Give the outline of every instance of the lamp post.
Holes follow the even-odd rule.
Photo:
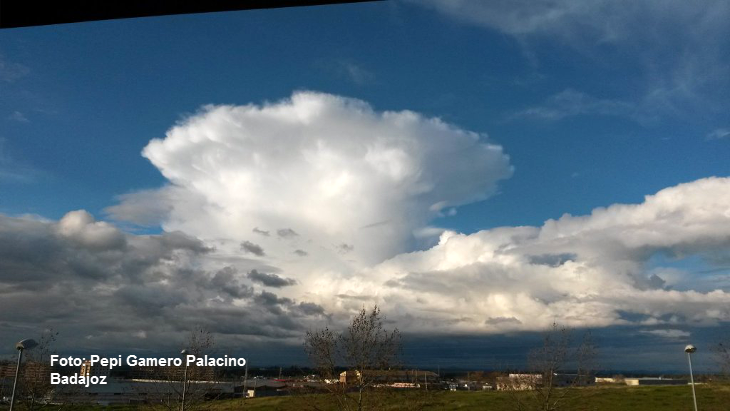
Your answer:
[[[187,361],[186,357],[188,353],[187,349],[183,349],[180,354],[185,358],[185,366],[184,373],[183,388],[182,395],[181,406],[180,410],[183,411],[185,410],[185,401],[187,382]]]
[[[691,354],[695,352],[696,351],[696,347],[694,345],[690,344],[685,347],[685,352],[687,353],[689,365],[691,383],[692,387],[693,398],[694,404],[694,410],[697,411],[697,404],[693,377],[691,359]]]
[[[25,339],[15,344],[15,347],[18,352],[18,359],[16,367],[15,377],[11,397],[11,401],[9,411],[13,410],[15,398],[15,394],[18,378],[20,365],[21,365],[23,351],[26,349],[30,349],[38,345],[38,343],[32,339]]]

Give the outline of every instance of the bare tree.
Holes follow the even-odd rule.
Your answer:
[[[148,404],[155,408],[161,407],[170,411],[198,410],[211,408],[213,404],[209,400],[218,396],[216,384],[217,375],[214,367],[192,365],[186,366],[186,359],[183,355],[183,365],[179,367],[172,366],[168,367],[155,367],[139,370],[155,381],[146,383],[152,389],[155,399]],[[188,354],[200,357],[213,354],[215,343],[212,333],[203,327],[199,327],[190,332],[184,347]],[[142,385],[137,390],[146,390]]]
[[[376,305],[370,312],[364,308],[357,314],[344,332],[336,333],[328,328],[307,332],[305,340],[305,350],[314,366],[327,383],[324,388],[339,410],[359,410],[382,409],[384,395],[387,391],[385,387],[392,370],[396,366],[401,347],[400,332],[396,329],[389,331],[384,328],[380,309]],[[339,375],[336,371],[336,366],[342,366],[345,371]],[[318,405],[311,403],[312,408],[319,409]]]
[[[528,372],[521,374],[512,374],[509,378],[513,395],[514,405],[517,410],[533,410],[550,411],[565,410],[577,404],[580,399],[585,399],[586,391],[576,389],[592,384],[596,367],[597,348],[589,332],[585,333],[578,344],[574,344],[572,330],[554,323],[551,328],[544,334],[542,346],[531,351],[528,356]],[[514,391],[525,391],[519,393]]]
[[[186,367],[188,372],[183,371],[183,391],[185,394],[185,400],[181,411],[190,410],[208,409],[212,403],[205,400],[217,398],[219,394],[217,391],[217,377],[215,367],[191,365]],[[212,333],[204,328],[200,327],[191,332],[187,344],[187,353],[200,357],[214,354],[215,341]]]
[[[724,378],[730,378],[730,342],[721,342],[712,348],[712,350],[720,366],[720,368]]]

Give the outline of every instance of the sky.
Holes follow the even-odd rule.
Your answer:
[[[306,330],[343,327],[358,310],[378,304],[390,325],[404,332],[406,361],[421,366],[495,367],[523,362],[525,353],[554,322],[596,337],[604,369],[684,370],[683,346],[693,342],[700,371],[718,368],[709,348],[730,338],[730,30],[730,5],[723,1],[416,1],[397,1],[132,19],[1,30],[0,37],[0,346],[52,329],[59,332],[58,351],[84,353],[173,352],[196,326],[212,330],[221,349],[244,354],[252,364],[307,363],[301,346]]]

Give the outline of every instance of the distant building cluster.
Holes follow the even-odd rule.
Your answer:
[[[515,373],[502,376],[497,378],[496,385],[496,389],[501,391],[510,390],[516,391],[533,390],[546,384],[556,387],[583,387],[595,384],[595,380],[593,376],[583,376],[578,374],[560,373],[547,374],[548,379],[542,374],[519,374]]]
[[[671,379],[660,377],[644,377],[640,378],[625,378],[624,380],[626,385],[633,386],[645,386],[668,385],[687,385],[688,381],[685,379]]]
[[[418,384],[435,383],[439,380],[439,376],[435,373],[430,371],[416,370],[366,370],[361,375],[360,371],[345,371],[339,374],[339,383],[355,384],[364,379],[373,383],[390,384],[399,384],[403,387],[407,386],[402,384]]]
[[[109,367],[103,366],[96,364],[92,365],[91,361],[87,360],[82,364],[79,375],[84,377],[97,376],[110,376],[110,371]]]

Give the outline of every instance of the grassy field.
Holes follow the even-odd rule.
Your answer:
[[[576,410],[617,411],[643,411],[650,410],[673,411],[691,411],[693,407],[691,390],[689,386],[659,387],[639,387],[613,386],[611,387],[582,388],[580,396],[569,409]],[[514,410],[514,394],[502,392],[439,392],[431,397],[423,410],[480,410],[501,411]],[[224,411],[242,409],[260,411],[278,410],[287,411],[302,410],[303,401],[293,398],[280,397],[276,398],[248,399],[242,407],[242,400],[234,400],[221,405],[217,410]],[[730,385],[697,385],[698,407],[701,411],[730,411]],[[395,401],[390,409],[395,410],[401,409]]]
[[[689,411],[693,410],[691,390],[689,386],[643,387],[610,386],[578,389],[581,395],[574,404],[566,409],[583,411],[645,411],[650,410],[673,411]],[[514,410],[514,394],[502,392],[431,392],[423,410],[480,410],[501,411]],[[317,403],[321,409],[337,409],[324,407],[324,398],[320,396],[315,398],[291,397],[279,397],[227,400],[211,403],[211,411],[249,410],[254,411],[299,411],[309,409],[313,401]],[[730,411],[730,385],[718,385],[697,385],[698,408],[703,411]],[[411,392],[407,394],[399,394],[391,399],[388,406],[383,410],[399,410],[404,408],[402,404],[413,403],[418,392]],[[101,407],[97,406],[63,407],[68,411],[90,411],[94,410],[117,411],[129,411],[138,409],[132,406]],[[49,407],[45,410],[57,409]]]

